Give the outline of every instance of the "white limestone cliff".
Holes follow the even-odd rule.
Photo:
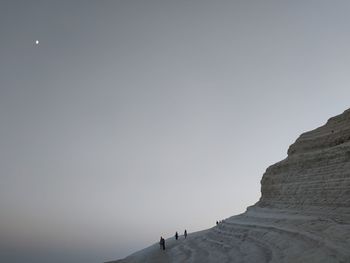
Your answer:
[[[287,158],[267,168],[261,182],[261,188],[262,196],[256,204],[248,208],[244,214],[228,218],[218,225],[210,229],[191,234],[185,239],[181,236],[179,242],[168,238],[166,251],[159,250],[159,245],[155,244],[122,260],[114,261],[120,263],[143,262],[231,262],[262,263],[266,262],[277,263],[346,263],[350,262],[350,109],[342,114],[332,118],[323,126],[301,135],[289,148]]]
[[[350,109],[341,114],[341,115],[331,118],[325,125],[314,130],[303,134],[289,148],[287,158],[269,167],[266,171],[261,182],[262,197],[258,203],[258,207],[293,208],[303,210],[317,209],[327,210],[330,212],[350,215]]]

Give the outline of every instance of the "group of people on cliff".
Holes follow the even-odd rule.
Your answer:
[[[160,245],[160,249],[166,250],[165,249],[165,240],[161,235],[159,243]],[[174,236],[176,241],[177,240],[179,239],[179,235],[177,231],[176,232]],[[226,220],[219,220],[221,221],[216,221],[216,225],[218,225],[224,222]],[[186,240],[187,236],[187,231],[185,228],[184,233],[183,235]]]
[[[221,221],[216,221],[216,225],[218,225],[225,222],[225,220],[219,220]]]
[[[160,240],[159,245],[160,243],[160,249],[166,250],[165,249],[165,240],[161,235]],[[176,230],[175,236],[175,240],[178,240],[179,236],[177,231]],[[187,231],[185,228],[184,234],[185,235],[183,235],[186,240],[187,236]]]

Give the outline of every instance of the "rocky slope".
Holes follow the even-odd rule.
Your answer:
[[[178,241],[167,240],[168,247],[167,251],[160,251],[157,244],[136,253],[123,260],[115,261],[120,263],[139,262],[249,262],[253,263],[268,262],[285,263],[310,262],[326,263],[335,262],[350,263],[350,109],[342,114],[332,118],[323,126],[312,131],[302,134],[289,149],[287,158],[269,167],[266,171],[261,181],[261,199],[253,206],[248,208],[246,213],[228,218],[217,226],[210,229],[189,235],[187,239],[182,238]]]

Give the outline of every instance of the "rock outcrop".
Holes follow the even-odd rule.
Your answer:
[[[342,214],[345,213],[350,215],[350,110],[346,110],[343,114],[332,118],[323,126],[312,131],[302,134],[289,148],[287,158],[269,167],[263,177],[261,183],[261,188],[262,196],[257,206],[261,207],[284,208],[306,210],[327,210]]]
[[[167,250],[163,253],[156,244],[117,262],[216,262],[237,262],[258,263],[262,262],[289,263],[350,263],[350,109],[340,115],[332,118],[323,126],[303,134],[289,148],[287,158],[269,167],[266,171],[261,181],[262,198],[253,206],[249,207],[244,214],[228,218],[218,225],[210,229],[189,235],[186,240],[177,241],[167,240]]]

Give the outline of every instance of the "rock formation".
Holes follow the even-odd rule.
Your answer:
[[[167,241],[168,247],[166,253],[160,253],[157,243],[118,262],[237,262],[258,263],[262,262],[291,263],[322,263],[345,263],[350,262],[350,109],[340,115],[332,118],[323,126],[303,134],[289,148],[287,158],[269,167],[266,171],[261,181],[262,198],[253,206],[249,207],[244,214],[228,218],[218,225],[210,229],[189,235],[187,239],[181,242]]]
[[[304,210],[317,209],[329,210],[335,213],[350,213],[350,110],[346,110],[343,114],[332,118],[323,126],[312,131],[302,134],[289,148],[287,158],[269,167],[266,171],[261,182],[262,188],[262,196],[257,205],[261,207],[288,208],[292,208]]]

